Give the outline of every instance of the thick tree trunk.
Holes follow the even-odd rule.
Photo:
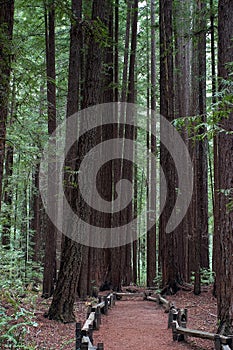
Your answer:
[[[61,260],[58,278],[53,298],[48,314],[49,318],[61,321],[65,323],[70,322],[74,322],[75,318],[73,308],[77,293],[78,282],[80,273],[82,250],[82,246],[78,243],[63,235],[61,251]],[[80,24],[82,9],[82,0],[72,0],[72,10],[73,16],[70,34],[70,48],[69,71],[68,87],[67,106],[67,118],[78,111],[79,84],[80,70],[79,72],[80,38]],[[66,160],[66,166],[68,166],[71,171],[76,171],[76,165],[77,149],[74,145],[69,153]],[[76,198],[74,188],[67,183],[67,197],[73,210],[77,210],[76,205]],[[66,139],[73,137],[78,130],[67,130],[68,133],[74,132],[74,135],[67,134]]]
[[[189,1],[183,0],[174,5],[174,22],[175,50],[176,53],[175,58],[175,110],[176,118],[184,118],[190,115],[190,82],[191,74],[190,76],[191,56],[191,48],[190,9],[192,0]],[[189,210],[183,220],[177,228],[176,233],[177,263],[179,274],[179,279],[182,280],[189,281],[190,276],[188,247],[189,248],[191,233],[192,232],[190,224],[190,210]],[[189,140],[187,127],[184,125],[181,132],[183,140],[188,148],[188,140]]]
[[[125,266],[125,252],[126,246],[120,247],[112,248],[110,253],[111,257],[111,265],[109,269],[109,280],[110,284],[115,291],[120,291],[123,278],[123,273]],[[126,102],[127,88],[127,79],[129,56],[130,30],[132,0],[128,0],[127,4],[126,27],[125,36],[124,59],[122,81],[121,102]],[[114,160],[113,165],[113,182],[114,186],[122,177],[121,171],[122,167],[122,161]],[[123,220],[122,215],[124,216],[124,212],[119,214],[114,214],[112,217],[112,225],[114,226],[119,224],[120,221],[123,225]],[[113,131],[113,135],[115,138],[119,137],[123,137],[124,132],[122,127],[114,126]],[[116,28],[116,34],[118,31]],[[122,156],[123,154],[123,148],[122,150]],[[123,113],[123,111],[120,112]]]
[[[130,57],[129,70],[128,86],[127,103],[135,103],[135,82],[136,78],[135,73],[136,60],[137,38],[138,9],[138,0],[134,0],[132,8],[132,28]],[[125,264],[124,268],[123,280],[123,284],[129,285],[132,280],[132,265],[131,261],[132,255],[132,244],[130,243],[125,246]],[[133,189],[133,164],[128,162],[127,163],[123,163],[122,178],[127,178],[132,184]],[[133,140],[135,135],[134,129],[132,126],[126,125],[124,138]],[[132,200],[126,208],[126,219],[127,223],[131,222],[133,218],[133,211]],[[128,112],[126,109],[126,123],[127,125],[127,119],[132,116],[128,116]],[[133,159],[134,155],[133,150],[131,156],[130,154],[130,159]],[[125,149],[123,152],[123,160],[124,156]],[[133,191],[131,197],[133,199]]]
[[[64,323],[75,322],[75,316],[73,310],[75,299],[79,274],[79,269],[81,262],[81,246],[74,241],[67,237],[63,236],[62,251],[60,269],[57,283],[53,298],[53,300],[48,313],[48,318],[51,319],[63,322]]]
[[[232,206],[233,192],[232,188],[233,180],[233,159],[232,155],[233,135],[227,133],[233,131],[233,114],[232,109],[229,109],[228,104],[224,102],[224,98],[228,98],[232,95],[232,91],[228,92],[228,88],[224,82],[229,81],[232,71],[231,64],[233,60],[233,48],[232,44],[233,32],[233,2],[230,0],[220,0],[218,10],[219,10],[218,21],[218,72],[220,85],[219,88],[223,93],[222,102],[220,106],[221,114],[221,119],[218,126],[223,129],[217,136],[217,157],[216,161],[217,171],[215,174],[217,187],[215,186],[216,199],[217,203],[215,213],[215,231],[217,247],[215,247],[217,260],[215,265],[216,271],[216,283],[217,299],[219,327],[220,332],[226,334],[233,334],[233,265],[232,261],[233,251],[233,213]]]
[[[177,275],[178,273],[176,261],[175,238],[175,232],[167,233],[166,228],[169,218],[175,205],[176,197],[175,187],[177,187],[176,182],[176,175],[174,163],[169,153],[162,143],[160,146],[160,162],[166,178],[167,184],[167,198],[164,209],[160,217],[159,237],[160,261],[163,279],[163,285],[169,293],[175,293],[177,290]],[[160,114],[170,122],[174,121],[174,83],[173,78],[174,74],[173,69],[173,41],[172,18],[172,0],[160,0]],[[160,133],[164,133],[163,126],[162,124]]]
[[[88,40],[88,46],[85,67],[83,87],[82,96],[83,94],[82,109],[105,102],[113,101],[113,89],[111,85],[113,81],[113,48],[104,48],[96,37],[95,32],[95,26],[99,25],[98,20],[109,30],[109,37],[112,41],[113,35],[113,21],[111,4],[109,0],[94,0],[92,8],[92,22],[93,28],[91,28]],[[83,256],[82,265],[78,288],[78,292],[80,296],[85,297],[89,294],[92,294],[93,287],[100,287],[106,274],[108,267],[104,265],[109,263],[106,259],[106,253],[103,249],[99,249],[91,247],[83,247]],[[87,208],[84,203],[80,203],[79,209],[90,224],[105,227],[111,227],[111,215],[104,216],[103,213],[97,212],[91,208]],[[111,133],[103,128],[98,128],[89,132],[85,140],[80,140],[80,146],[84,155],[99,142],[110,137]],[[97,180],[97,186],[107,200],[111,200],[112,196],[111,190],[112,186],[111,163],[100,171],[101,176]],[[88,178],[88,173],[92,171],[90,167],[86,175]]]
[[[207,180],[208,176],[207,165],[207,137],[198,137],[206,132],[206,127],[202,125],[197,132],[193,131],[193,140],[194,176],[194,189],[192,205],[193,207],[193,229],[195,273],[195,279],[194,294],[200,294],[200,269],[209,267],[208,213],[208,197]],[[194,129],[199,123],[206,124],[206,29],[206,9],[205,5],[202,1],[197,0],[194,9],[194,31],[196,34],[193,39],[193,57],[192,96],[192,107],[191,114],[197,117],[193,124]]]

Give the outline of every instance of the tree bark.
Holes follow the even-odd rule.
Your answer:
[[[166,233],[166,226],[175,204],[176,198],[175,188],[177,187],[176,182],[176,175],[174,163],[166,148],[161,143],[160,148],[160,163],[165,175],[167,183],[167,198],[164,209],[160,217],[159,237],[160,261],[163,279],[163,285],[168,293],[175,293],[177,290],[177,279],[178,271],[175,257],[177,253],[175,249],[175,232]],[[174,121],[174,82],[173,78],[174,74],[173,69],[173,37],[172,14],[172,0],[160,0],[160,114],[170,122]],[[161,124],[161,133],[164,133],[163,126]]]
[[[75,318],[73,310],[74,304],[76,297],[81,265],[82,250],[82,246],[78,243],[63,235],[62,241],[60,270],[59,271],[58,278],[51,305],[48,314],[49,319],[57,320],[65,323],[70,322],[74,322]],[[72,13],[73,17],[71,22],[70,41],[69,75],[68,84],[67,109],[67,118],[78,111],[79,84],[80,70],[79,64],[80,46],[80,24],[82,13],[82,0],[72,0]],[[66,164],[72,172],[76,170],[77,145],[70,150],[66,160]],[[73,188],[67,183],[66,195],[73,210],[77,210],[76,205],[76,193]],[[66,139],[73,137],[78,130],[69,130],[66,132],[74,132],[74,135],[67,134]]]
[[[193,61],[192,65],[193,69],[192,84],[192,106],[191,115],[195,115],[195,120],[193,123],[193,147],[194,169],[194,189],[192,206],[193,204],[193,224],[194,232],[193,236],[194,246],[195,275],[194,292],[195,294],[199,294],[201,290],[200,282],[200,272],[201,268],[209,268],[209,253],[208,222],[208,187],[207,180],[208,176],[207,169],[207,137],[202,135],[206,132],[206,127],[202,125],[206,123],[206,29],[206,5],[200,0],[195,1],[194,14],[194,32],[195,34],[193,38]],[[195,129],[198,124],[202,124],[196,133]]]
[[[190,90],[191,86],[190,82],[191,76],[190,72],[191,62],[191,31],[190,27],[191,11],[190,11],[192,0],[188,1],[184,0],[174,5],[174,24],[175,46],[175,112],[176,118],[183,118],[183,125],[181,129],[181,135],[187,147],[189,146],[188,124],[184,118],[190,115],[190,98],[191,94]],[[190,278],[189,257],[189,248],[192,229],[190,224],[191,210],[189,209],[180,225],[176,229],[176,235],[177,263],[179,274],[179,278],[181,282],[184,280],[188,282]]]
[[[218,213],[215,209],[215,234],[217,238],[216,256],[218,257],[216,264],[216,281],[217,301],[219,325],[219,332],[229,335],[233,333],[233,265],[232,261],[233,251],[233,242],[232,238],[233,232],[233,212],[232,208],[233,192],[233,160],[232,155],[233,135],[227,133],[233,131],[233,113],[224,99],[232,95],[232,91],[228,90],[226,82],[230,80],[232,71],[231,64],[233,60],[233,48],[232,44],[233,32],[233,2],[229,0],[220,0],[218,7],[218,63],[219,89],[222,93],[222,100],[220,106],[220,119],[219,126],[222,130],[217,136],[217,157],[215,165],[217,166],[216,179],[215,191]]]
[[[47,82],[47,92],[48,114],[48,132],[50,136],[50,150],[53,150],[53,154],[49,155],[48,174],[48,209],[51,215],[55,217],[57,208],[56,201],[56,144],[55,135],[51,138],[56,129],[56,85],[55,81],[56,77],[55,66],[55,4],[53,0],[51,0],[48,6],[48,10],[45,6],[45,28],[46,50],[46,60]],[[45,253],[44,264],[43,287],[42,297],[48,298],[53,294],[54,288],[54,284],[56,281],[56,228],[48,216],[45,238]]]
[[[147,108],[151,107],[152,112],[156,110],[156,47],[156,43],[155,20],[155,1],[151,0],[151,90],[151,105]],[[156,275],[156,223],[154,223],[147,233],[147,286],[153,286]],[[149,212],[147,216],[150,224],[151,224],[150,220],[150,209],[156,210],[156,188],[152,188],[151,185],[148,192],[148,205]],[[148,158],[148,176],[154,179],[153,184],[156,183],[156,165],[153,159],[150,163]],[[156,153],[156,149],[155,130],[151,130],[151,136],[150,143],[148,139],[148,149],[150,148],[151,153],[155,155]],[[154,125],[151,119],[151,129],[152,129]],[[150,178],[148,183],[151,184]],[[152,118],[152,114],[149,119]]]

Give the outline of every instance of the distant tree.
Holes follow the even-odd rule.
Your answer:
[[[48,5],[48,9],[45,4],[45,28],[46,50],[46,60],[47,82],[47,92],[48,114],[48,132],[50,136],[50,143],[51,149],[55,150],[55,154],[49,155],[48,178],[48,194],[47,192],[49,210],[53,217],[56,215],[56,199],[55,195],[56,177],[56,144],[55,135],[52,139],[51,135],[56,132],[56,86],[55,79],[56,81],[55,62],[55,4],[53,0],[51,0]],[[54,284],[56,281],[56,228],[50,219],[48,217],[45,238],[45,250],[44,265],[43,288],[42,296],[48,298],[53,294],[54,288]]]
[[[218,331],[224,334],[233,334],[233,296],[232,292],[233,288],[233,241],[232,237],[233,233],[233,160],[232,153],[233,137],[232,133],[233,127],[232,96],[232,73],[233,51],[232,38],[233,40],[233,2],[230,0],[220,0],[218,6],[218,67],[219,87],[222,97],[219,110],[220,118],[218,125],[221,129],[216,138],[217,146],[217,151],[215,154],[215,164],[216,168],[215,177],[216,182],[215,189],[218,213],[215,209],[215,232],[216,240],[215,255],[217,259],[215,266],[216,276],[216,285],[218,313],[219,327]]]
[[[2,190],[3,180],[3,173],[5,154],[6,128],[6,124],[8,112],[8,105],[9,95],[10,79],[12,56],[13,55],[12,44],[13,27],[14,19],[14,0],[8,0],[10,1],[5,1],[0,4],[0,87],[1,85],[0,92],[0,211],[1,209]]]
[[[151,85],[150,94],[151,92],[151,105],[147,107],[150,107],[154,112],[156,109],[156,41],[155,18],[155,1],[151,0],[151,34],[151,83],[147,85]],[[147,233],[147,286],[153,286],[156,275],[156,224],[154,223]],[[156,188],[150,188],[149,191],[147,200],[149,205],[148,206],[149,211],[148,216],[148,223],[151,224],[150,220],[150,208],[155,209],[156,197]],[[150,173],[150,177],[156,179],[156,165],[154,161],[150,162],[148,158],[148,169]],[[156,154],[156,141],[153,135],[148,141],[148,145],[151,149],[151,153]],[[151,135],[155,134],[155,130],[151,130]],[[151,120],[151,128],[154,126]],[[155,183],[155,181],[152,182]]]
[[[4,217],[3,221],[2,230],[2,244],[6,247],[10,248],[11,238],[11,234],[10,236],[12,225],[12,210],[13,198],[12,187],[11,183],[13,172],[14,147],[10,142],[6,147],[5,167],[4,182],[3,200],[5,205]],[[16,106],[15,105],[15,83],[13,78],[13,83],[9,117],[10,117],[9,126],[13,124]]]

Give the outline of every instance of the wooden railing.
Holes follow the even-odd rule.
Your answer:
[[[94,305],[89,306],[87,312],[87,318],[83,326],[81,326],[81,323],[76,323],[76,350],[103,350],[104,348],[103,343],[100,343],[96,346],[93,345],[93,330],[99,330],[101,322],[101,314],[107,315],[109,308],[115,305],[115,297],[113,294],[109,294],[109,295],[99,298],[99,303]]]
[[[187,323],[188,309],[179,309],[174,306],[174,304],[166,300],[165,298],[158,294],[156,297],[148,296],[146,298],[147,300],[156,302],[160,304],[165,308],[165,312],[168,312],[168,328],[172,328],[172,335],[174,341],[182,341],[186,340],[188,336],[193,337],[205,339],[213,341],[215,346],[215,350],[233,350],[233,336],[226,336],[218,334],[206,332],[198,330],[187,328]]]

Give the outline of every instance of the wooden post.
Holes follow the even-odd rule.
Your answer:
[[[217,333],[214,338],[215,350],[221,350],[221,340],[219,335]]]
[[[110,306],[112,309],[113,303],[113,295],[111,295],[110,298]]]
[[[93,326],[91,325],[89,325],[88,335],[91,342],[93,345]]]
[[[108,313],[108,300],[106,296],[104,298],[105,305],[104,308],[104,314],[107,315]]]
[[[180,309],[179,311],[178,318],[178,322],[181,327],[186,328],[187,328],[187,309]],[[178,336],[178,341],[182,341],[187,340],[187,336],[188,335],[180,334]]]
[[[101,322],[101,312],[100,307],[97,307],[96,312],[96,319],[95,326],[96,330],[99,330]]]
[[[79,350],[81,345],[81,341],[82,337],[81,332],[81,323],[76,323],[76,350]]]
[[[178,315],[178,321],[179,325],[183,326],[180,324],[182,323],[187,323],[187,309],[180,309]]]
[[[172,324],[172,329],[173,341],[177,341],[178,338],[177,333],[176,325],[177,321],[173,321]]]
[[[233,350],[233,335],[229,335],[228,337],[230,338],[227,344],[228,344],[231,350]]]
[[[116,296],[117,295],[113,294],[113,306],[115,306],[116,300]]]
[[[103,343],[98,343],[97,348],[97,350],[104,350],[104,346]]]
[[[177,315],[178,313],[174,306],[172,306],[169,311],[168,320],[168,329],[172,327],[172,321],[178,320],[177,319]]]

